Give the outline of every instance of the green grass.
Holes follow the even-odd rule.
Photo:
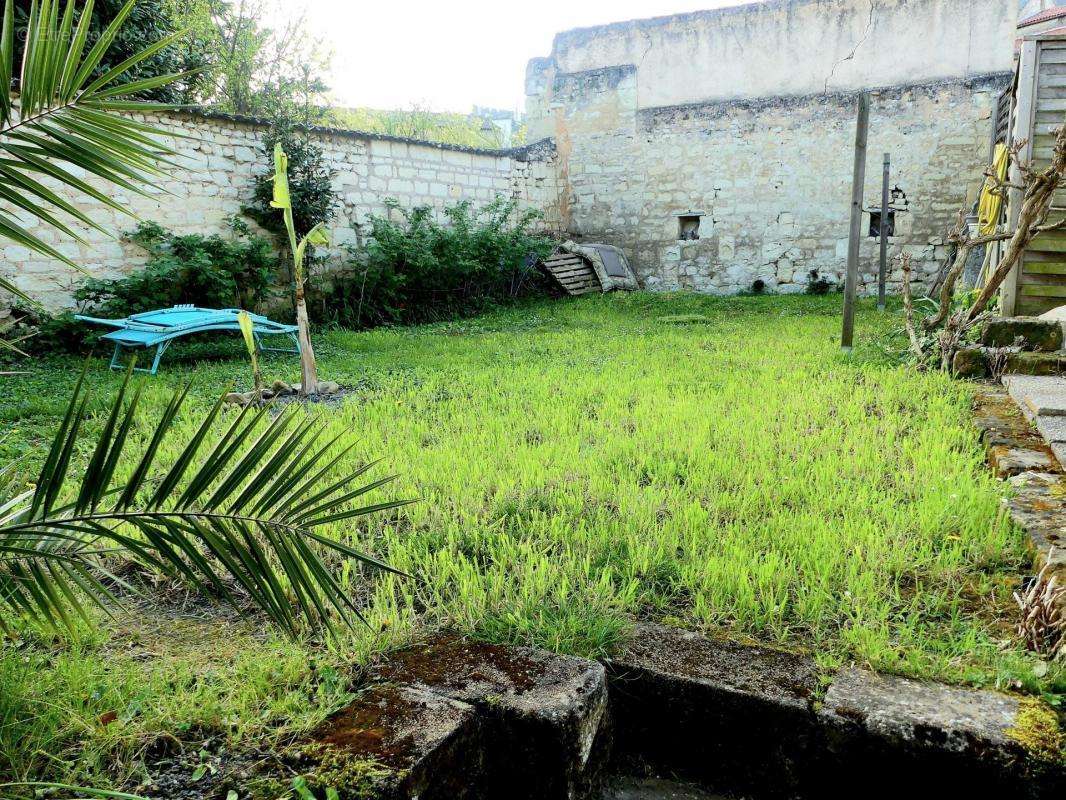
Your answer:
[[[968,385],[898,366],[879,348],[898,321],[864,306],[857,322],[862,337],[854,357],[839,354],[839,297],[718,298],[632,294],[537,303],[483,317],[416,328],[319,334],[320,376],[357,388],[342,407],[318,408],[331,430],[358,439],[355,458],[380,458],[399,478],[385,496],[421,497],[415,505],[332,532],[418,577],[413,580],[346,570],[345,581],[366,603],[371,624],[327,648],[281,642],[264,632],[220,621],[192,622],[175,634],[164,624],[143,642],[143,620],[110,622],[75,645],[31,635],[0,653],[0,774],[135,783],[138,762],[167,739],[286,742],[344,701],[357,665],[418,630],[448,625],[493,641],[525,643],[593,657],[611,650],[635,619],[649,619],[814,652],[826,668],[850,661],[897,673],[1054,693],[1066,689],[1062,669],[1037,679],[1032,659],[1008,643],[1013,612],[1009,591],[1029,564],[1021,536],[1002,514],[1002,486],[988,475],[970,423]],[[34,375],[5,382],[0,417],[10,432],[0,444],[0,457],[26,453],[27,471],[63,409],[80,364],[62,359],[34,364]],[[236,342],[181,349],[149,384],[142,437],[173,387],[192,378],[194,403],[205,406],[234,379],[246,389],[250,373]],[[266,378],[297,379],[297,361],[277,356],[263,365]],[[104,390],[120,382],[102,359],[93,365],[89,381]],[[109,710],[120,714],[114,723],[99,722]]]

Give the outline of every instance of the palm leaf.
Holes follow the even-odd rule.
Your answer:
[[[132,192],[145,195],[143,186],[175,163],[176,151],[159,140],[166,132],[120,115],[124,112],[162,110],[168,106],[137,102],[132,96],[188,77],[188,72],[128,81],[124,80],[136,66],[184,36],[184,31],[167,36],[93,78],[137,0],[128,0],[87,50],[94,0],[87,0],[79,9],[75,0],[33,0],[27,19],[22,63],[17,71],[14,62],[15,21],[12,0],[4,0],[0,45],[0,84],[12,88],[14,75],[19,75],[17,97],[9,91],[0,95],[0,201],[35,216],[41,224],[53,227],[74,239],[79,237],[56,213],[63,212],[89,227],[104,230],[77,207],[35,178],[42,173],[58,181],[71,191],[90,195],[118,212],[135,216],[129,208],[74,175],[71,166]],[[79,265],[47,243],[12,214],[0,212],[0,236],[82,271]],[[13,279],[0,276],[0,288],[32,302]]]
[[[362,464],[340,479],[322,484],[328,466],[336,467],[335,439],[320,448],[321,424],[315,419],[298,419],[293,408],[266,422],[264,412],[241,411],[205,454],[201,452],[215,427],[222,401],[211,408],[169,469],[155,470],[159,453],[178,417],[188,389],[178,390],[154,424],[155,430],[126,483],[115,484],[114,476],[127,457],[139,404],[140,388],[130,391],[130,371],[111,405],[85,466],[72,477],[88,403],[82,372],[32,491],[18,491],[11,480],[12,468],[0,469],[0,629],[11,630],[18,618],[68,630],[87,618],[88,605],[111,609],[117,602],[108,556],[115,551],[145,567],[179,579],[240,609],[248,600],[288,634],[350,624],[361,615],[323,558],[328,554],[399,573],[385,563],[315,530],[321,527],[404,505],[403,500],[357,505],[352,502],[392,480],[386,477],[353,489],[353,483],[373,465]]]

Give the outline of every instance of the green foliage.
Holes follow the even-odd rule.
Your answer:
[[[126,73],[129,80],[138,81],[168,74],[197,71],[179,80],[138,93],[137,97],[144,100],[172,104],[193,103],[205,90],[207,76],[200,71],[205,65],[204,52],[194,37],[182,37],[136,64]],[[139,0],[123,23],[121,35],[114,40],[90,76],[95,78],[181,29],[174,15],[170,0]],[[90,41],[97,39],[122,11],[126,0],[96,0],[91,8]],[[22,26],[26,24],[32,0],[16,0],[16,17]],[[22,42],[20,37],[16,42],[16,59],[21,58]],[[80,18],[81,8],[75,11],[75,22]]]
[[[391,323],[410,323],[475,313],[490,306],[532,294],[543,287],[533,264],[535,258],[551,253],[553,240],[533,230],[539,215],[536,211],[518,211],[516,202],[499,198],[478,210],[468,200],[444,209],[445,222],[439,221],[430,207],[420,207],[408,211],[391,202],[392,215],[371,216],[368,242],[363,250],[350,249],[351,268],[326,291],[323,304],[334,321],[357,327]]]
[[[365,108],[330,108],[322,123],[334,127],[476,148],[497,149],[505,146],[501,130],[490,123],[486,127],[484,118],[479,116],[444,112],[434,112],[416,105],[407,110]],[[517,146],[525,142],[525,129],[521,126],[512,137],[510,145]]]
[[[104,57],[123,31],[123,26],[136,6],[136,0],[127,0],[100,34],[93,36],[91,4],[75,19],[75,1],[68,0],[60,14],[61,0],[45,0],[32,6],[26,19],[21,71],[16,70],[15,45],[17,23],[12,0],[6,0],[0,37],[0,85],[9,86],[19,74],[19,93],[0,92],[0,140],[5,156],[0,167],[0,199],[78,241],[79,235],[55,214],[63,211],[83,224],[100,231],[105,230],[76,204],[66,200],[39,180],[43,176],[90,197],[120,213],[131,213],[108,192],[89,184],[78,173],[95,175],[111,185],[144,195],[141,185],[160,172],[159,164],[176,153],[153,137],[161,132],[120,112],[154,109],[159,105],[128,100],[173,84],[189,76],[178,73],[132,79],[132,71],[181,39],[178,32],[159,40],[94,78],[103,69]],[[0,236],[78,269],[82,268],[27,228],[15,216],[0,213]],[[0,275],[0,287],[23,300],[31,299],[10,280]]]
[[[283,213],[271,205],[274,194],[274,151],[277,144],[281,145],[288,159],[288,179],[294,227],[297,237],[304,237],[317,225],[328,222],[339,204],[339,197],[331,186],[335,171],[331,169],[320,147],[314,144],[305,128],[288,119],[281,119],[275,121],[263,138],[262,148],[265,159],[269,159],[270,169],[255,178],[253,202],[242,210],[264,228],[276,234],[284,244],[288,245],[288,236]]]
[[[81,307],[113,317],[186,303],[210,307],[236,307],[253,308],[268,296],[277,266],[277,258],[268,240],[252,235],[242,221],[231,219],[232,239],[219,235],[175,234],[152,222],[142,223],[127,237],[147,251],[150,256],[144,268],[123,278],[111,280],[90,279],[74,292],[74,297]]]
[[[322,43],[310,34],[304,15],[291,15],[292,5],[280,0],[165,0],[178,24],[189,29],[196,48],[203,60],[206,87],[197,101],[222,111],[268,118],[291,118],[307,125],[322,121],[328,88],[325,78],[329,71],[330,55]],[[273,18],[288,18],[279,28],[266,27],[262,20]]]
[[[154,222],[142,223],[126,237],[145,248],[149,255],[145,267],[119,279],[87,279],[73,293],[79,312],[109,318],[120,318],[132,314],[185,303],[214,308],[237,307],[254,308],[269,296],[277,267],[277,257],[269,241],[251,234],[243,221],[234,217],[231,221],[233,237],[173,234]],[[19,306],[15,315],[21,321],[13,331],[18,335],[31,335],[20,346],[31,353],[82,352],[93,332],[70,311],[49,314],[31,306]]]
[[[89,623],[87,607],[111,608],[120,604],[114,592],[131,588],[115,575],[117,553],[152,574],[169,577],[215,597],[243,613],[247,601],[291,637],[309,628],[334,632],[336,618],[347,624],[361,615],[321,558],[321,552],[391,570],[386,564],[314,531],[321,526],[400,506],[398,501],[351,508],[351,502],[392,479],[354,486],[371,465],[364,465],[336,480],[324,479],[338,455],[331,440],[318,446],[321,430],[317,419],[283,412],[266,423],[267,407],[253,414],[246,408],[231,424],[218,425],[222,398],[203,416],[193,435],[184,438],[176,457],[164,464],[159,459],[189,390],[180,388],[154,416],[147,445],[135,448],[131,437],[144,387],[129,389],[132,364],[97,436],[86,466],[72,475],[72,459],[83,447],[81,432],[90,402],[79,379],[34,484],[25,491],[6,477],[0,495],[0,631],[11,637],[25,620],[47,629],[77,632],[78,623]],[[132,470],[120,480],[120,467]]]

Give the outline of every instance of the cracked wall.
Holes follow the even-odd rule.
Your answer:
[[[942,236],[961,207],[975,200],[988,150],[991,111],[1010,74],[1016,0],[793,0],[576,30],[558,35],[550,57],[531,61],[526,80],[531,136],[553,136],[557,143],[563,221],[574,238],[605,241],[625,248],[647,287],[727,293],[749,289],[757,282],[777,291],[803,291],[811,280],[840,280],[846,258],[856,91],[874,88],[865,207],[879,206],[882,153],[892,155],[893,179],[911,199],[910,212],[898,215],[889,255],[910,251],[922,278],[930,278],[946,254]],[[864,289],[874,288],[878,240],[864,236],[861,249]],[[680,215],[701,215],[699,240],[680,239]]]

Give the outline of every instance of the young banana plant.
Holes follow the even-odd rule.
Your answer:
[[[254,400],[259,401],[262,397],[262,377],[258,361],[258,350],[255,340],[252,319],[248,312],[243,310],[238,313],[238,323],[252,363]]]
[[[328,246],[329,238],[323,223],[316,224],[303,238],[298,240],[294,225],[292,205],[288,179],[288,159],[281,144],[277,142],[274,149],[275,174],[273,180],[273,199],[270,206],[282,210],[294,264],[295,304],[301,359],[301,380],[300,395],[305,397],[317,392],[318,382],[317,365],[309,334],[309,326],[305,296],[305,277],[304,262],[307,245]]]

